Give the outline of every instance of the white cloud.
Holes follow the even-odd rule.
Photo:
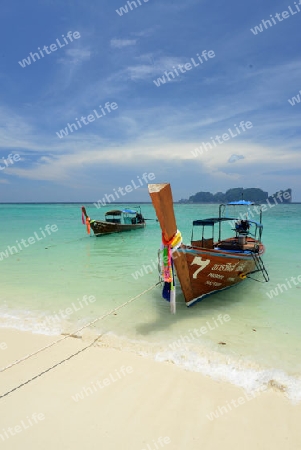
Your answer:
[[[137,39],[111,39],[110,43],[112,48],[121,48],[129,46],[135,45],[137,41],[135,40]]]
[[[130,79],[134,81],[139,80],[146,80],[151,81],[151,77],[162,76],[165,71],[169,70],[173,70],[173,66],[177,66],[180,64],[185,64],[190,59],[187,57],[160,57],[155,60],[155,57],[151,54],[145,54],[147,55],[142,55],[135,59],[141,63],[135,65],[131,65],[113,75],[112,79],[120,80],[126,78]],[[175,78],[170,82],[177,82],[181,81],[181,76]]]
[[[228,160],[228,163],[234,163],[238,161],[239,159],[243,159],[246,157],[242,156],[244,155],[232,154]]]
[[[296,161],[296,153],[280,148],[272,148],[250,144],[239,143],[223,144],[196,158],[191,154],[191,150],[197,146],[197,142],[188,142],[184,143],[174,142],[165,143],[159,146],[147,140],[116,147],[99,145],[95,139],[94,146],[91,141],[91,149],[87,150],[86,142],[82,142],[77,151],[70,154],[65,154],[48,157],[42,157],[29,168],[11,167],[10,174],[25,178],[36,180],[43,180],[64,182],[74,180],[75,173],[79,171],[83,173],[97,166],[101,167],[106,164],[113,164],[117,167],[128,168],[156,164],[166,164],[173,170],[180,165],[183,169],[186,164],[193,163],[194,167],[200,167],[201,172],[230,179],[237,179],[242,178],[245,171],[258,171],[258,176],[267,170],[283,169],[285,161],[287,167],[301,167],[301,157]],[[246,157],[236,161],[238,174],[234,171],[229,172],[229,157],[235,149],[240,149]]]
[[[84,62],[90,59],[91,55],[91,51],[87,48],[70,48],[65,51],[65,53],[64,57],[60,58],[58,61],[59,63],[69,65],[79,65]]]
[[[139,32],[134,32],[130,33],[134,36],[143,37],[148,37],[152,35],[154,33],[155,29],[153,28],[150,28],[143,30]]]

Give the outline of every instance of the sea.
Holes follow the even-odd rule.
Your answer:
[[[263,239],[266,249],[263,260],[271,281],[265,283],[260,274],[253,274],[257,280],[247,279],[233,288],[214,294],[187,308],[180,287],[176,288],[176,314],[171,314],[169,302],[161,298],[162,286],[159,282],[158,251],[161,245],[161,232],[152,204],[142,204],[141,208],[147,224],[144,229],[98,237],[87,234],[86,226],[81,223],[81,204],[0,204],[0,265],[1,277],[0,310],[0,327],[31,331],[36,334],[59,335],[66,333],[81,336],[84,344],[99,336],[99,344],[134,353],[161,362],[170,362],[189,371],[199,372],[216,380],[229,382],[239,386],[249,392],[272,389],[284,395],[293,403],[301,402],[301,267],[300,248],[301,204],[280,204],[269,205],[263,216]],[[218,205],[174,204],[175,215],[184,243],[190,243],[193,220],[216,216],[218,212]],[[92,219],[101,220],[112,205],[96,208],[94,204],[86,203],[86,210]],[[121,209],[132,205],[113,205],[113,209]],[[226,223],[226,234],[231,235],[231,225]]]

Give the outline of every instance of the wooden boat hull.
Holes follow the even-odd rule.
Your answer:
[[[112,222],[91,220],[90,223],[91,228],[96,236],[127,231],[130,231],[143,228],[145,227],[145,223],[133,224],[122,224],[114,223]]]
[[[177,274],[185,299],[186,305],[189,306],[206,296],[218,291],[231,287],[243,281],[247,275],[255,270],[256,266],[256,258],[264,252],[264,248],[262,245],[258,254],[244,253],[235,253],[231,254],[215,249],[209,250],[185,245],[181,245],[179,249],[173,253],[173,258]],[[186,273],[186,277],[182,275]]]
[[[261,242],[250,237],[239,239],[239,237],[232,237],[214,243],[212,239],[200,241],[192,241],[191,246],[187,245],[181,244],[177,250],[172,249],[172,258],[185,300],[187,306],[189,306],[206,296],[215,292],[234,286],[241,282],[251,273],[257,270],[262,263],[260,258],[265,249]],[[177,228],[174,213],[171,189],[168,183],[152,184],[148,186],[153,205],[161,227],[163,240],[166,243],[171,242],[177,233]]]

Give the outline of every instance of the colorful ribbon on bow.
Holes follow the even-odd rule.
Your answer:
[[[82,224],[86,225],[87,232],[90,236],[90,218],[88,217],[84,206],[82,206]]]
[[[182,238],[181,234],[179,230],[175,234],[170,241],[166,241],[162,233],[162,276],[164,283],[162,294],[163,298],[170,302],[171,306],[171,312],[175,313],[176,309],[175,294],[175,289],[174,268],[172,254],[175,250],[179,248],[182,242]]]
[[[86,224],[87,232],[90,236],[90,219],[88,216],[86,219]]]

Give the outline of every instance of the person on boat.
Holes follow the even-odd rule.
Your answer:
[[[143,223],[144,221],[144,219],[141,213],[137,213],[136,217],[137,221],[137,223]]]
[[[241,227],[241,220],[237,220],[235,223],[235,230],[237,230],[238,231]]]
[[[249,228],[250,228],[250,224],[249,224],[248,220],[241,220],[241,227],[244,232],[248,232]]]
[[[247,233],[250,227],[248,220],[239,220],[235,223],[235,227],[236,231],[240,232]]]

